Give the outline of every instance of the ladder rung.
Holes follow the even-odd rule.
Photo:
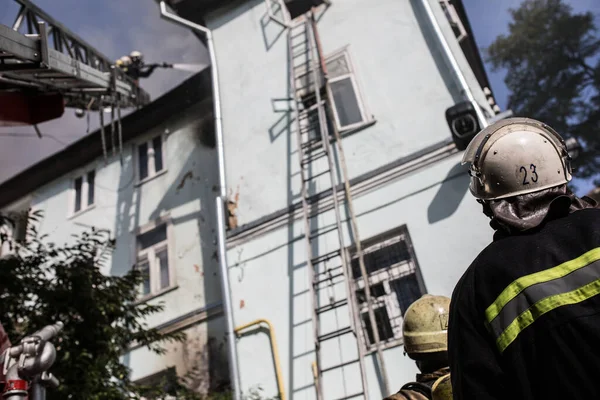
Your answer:
[[[364,396],[365,394],[364,392],[360,392],[348,396],[336,399],[337,400],[346,400],[360,396]]]
[[[292,52],[292,60],[294,60],[303,55],[307,55],[309,59],[310,57],[310,52],[308,51],[300,51],[296,52]],[[312,73],[312,69],[308,71]],[[300,66],[297,66],[293,68],[297,68]],[[306,62],[302,63],[305,64],[305,63]]]
[[[301,133],[299,134],[305,134],[315,130],[316,128],[320,127],[320,123],[318,122],[314,122],[316,123],[309,124],[301,127],[299,132]]]
[[[301,35],[305,35],[307,34],[305,26],[300,33],[296,34],[291,36],[292,39],[300,36]]]
[[[304,178],[304,182],[309,182],[316,179],[317,178],[324,175],[329,173],[331,171],[328,169],[325,170],[309,177],[305,179]]]
[[[340,368],[342,368],[346,366],[360,362],[360,359],[356,359],[354,360],[345,362],[341,364],[333,366],[323,369],[321,369],[321,373],[327,372],[333,370]],[[356,396],[355,394],[353,397]]]
[[[313,284],[315,287],[320,285],[322,283],[327,282],[336,278],[345,276],[344,275],[344,273],[342,272],[328,277],[314,282]],[[325,274],[323,273],[322,273],[320,274]],[[339,268],[338,266],[337,268]]]
[[[329,334],[322,335],[318,337],[318,341],[320,342],[324,341],[337,337],[351,333],[355,333],[351,327],[347,327],[342,329],[328,333]]]
[[[314,153],[302,160],[301,165],[304,166],[322,157],[327,155],[327,151],[325,150],[323,150],[317,153]]]
[[[336,250],[317,257],[312,258],[310,261],[313,266],[319,263],[327,261],[337,256],[341,255],[340,248]]]
[[[321,307],[318,308],[314,311],[318,314],[320,314],[343,306],[347,304],[347,299],[342,299]]]
[[[316,138],[314,139],[310,139],[303,143],[302,144],[302,148],[304,149],[308,149],[312,148],[315,144],[317,144],[321,142],[321,140],[320,138]]]
[[[314,233],[310,235],[309,239],[312,240],[320,236],[337,230],[337,226],[335,224],[334,226],[330,228],[323,231],[317,231]]]
[[[304,44],[308,44],[309,42],[308,40],[304,40],[302,41],[301,41],[297,43],[292,45],[292,48],[295,48],[299,46]]]

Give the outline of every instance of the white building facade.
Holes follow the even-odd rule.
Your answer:
[[[471,33],[457,16],[456,8],[449,2],[427,1],[357,0],[331,1],[266,1],[191,2],[173,0],[169,4],[182,17],[207,27],[212,32],[219,76],[230,225],[227,235],[227,253],[234,322],[238,330],[236,349],[242,392],[261,386],[265,396],[293,399],[318,399],[317,381],[322,386],[322,399],[365,398],[377,399],[396,391],[418,371],[413,361],[402,354],[402,316],[407,307],[424,293],[450,295],[458,279],[481,249],[491,241],[492,231],[478,204],[468,193],[468,177],[444,116],[447,109],[465,100],[464,91],[451,64],[455,62],[486,119],[495,113],[486,88],[463,42]],[[303,12],[313,5],[318,39],[306,36],[319,50],[329,75],[324,91],[298,87],[304,82],[294,60],[298,52]],[[314,153],[327,148],[318,131],[296,121],[298,103],[306,111],[312,104],[304,99],[310,95],[327,100],[327,132],[339,132],[346,162],[342,162],[335,139],[331,143],[331,156],[312,160],[306,171],[307,139],[297,140],[298,132],[308,133]],[[356,236],[361,244],[384,363],[378,359],[365,293],[365,278],[357,265]],[[353,212],[344,199],[344,163],[351,190]],[[339,218],[327,169],[329,158],[333,163]],[[448,44],[452,60],[448,58],[436,33],[437,26]],[[323,69],[318,59],[312,60],[304,71]],[[436,24],[431,23],[425,4],[432,10]],[[320,348],[319,372],[316,367],[316,347]],[[304,203],[311,217],[304,221]],[[353,213],[358,234],[351,229]],[[338,221],[341,228],[342,244],[338,238]],[[342,252],[347,261],[344,275]]]
[[[210,72],[207,68],[149,105],[123,118],[123,151],[119,154],[118,143],[111,143],[112,136],[108,126],[105,133],[106,149],[102,145],[101,132],[95,132],[0,185],[0,201],[3,212],[21,213],[30,208],[44,213],[37,226],[40,233],[59,246],[73,240],[72,236],[92,227],[108,230],[117,243],[103,273],[121,276],[133,267],[145,271],[148,277],[140,289],[140,301],[156,304],[164,302],[165,310],[149,317],[148,324],[165,332],[182,331],[188,335],[184,343],[165,344],[166,354],[158,355],[143,347],[134,347],[122,360],[132,371],[131,380],[145,383],[158,381],[172,368],[179,376],[190,375],[188,382],[193,388],[204,392],[229,381],[216,248],[214,192],[218,182],[215,170],[216,160],[211,108]],[[23,236],[24,227],[17,224],[16,239]],[[5,244],[3,253],[10,251]]]

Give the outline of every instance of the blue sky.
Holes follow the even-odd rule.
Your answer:
[[[184,29],[159,18],[158,5],[152,0],[110,0],[91,2],[76,0],[33,0],[36,4],[110,58],[116,59],[132,50],[141,50],[149,62],[199,63],[205,64],[207,60],[206,50],[196,37]],[[61,119],[41,124],[40,129],[46,137],[38,139],[32,127],[0,128],[0,183],[26,167],[46,157],[85,135],[87,127],[85,121],[74,118],[73,110],[67,109]],[[500,34],[507,32],[509,19],[508,9],[517,7],[521,0],[463,0],[479,47],[484,49]],[[173,70],[158,70],[148,79],[142,80],[143,87],[155,98],[169,90],[191,74]],[[497,102],[504,111],[506,107],[508,92],[503,82],[505,71],[492,72],[488,65],[487,70]],[[575,11],[592,11],[600,23],[600,0],[569,0]],[[10,25],[16,14],[16,6],[12,0],[4,0],[0,23]],[[91,131],[98,126],[97,114],[92,116]],[[583,193],[592,188],[590,184],[579,184]]]

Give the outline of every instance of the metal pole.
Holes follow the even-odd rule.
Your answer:
[[[31,390],[31,396],[30,400],[46,400],[46,389],[39,381],[39,376],[38,379],[36,379],[32,385]]]
[[[212,33],[209,29],[205,27],[182,18],[175,14],[167,12],[165,1],[160,1],[160,6],[161,16],[166,19],[188,28],[201,32],[205,35],[207,43],[207,47],[209,54],[209,58],[211,65],[212,89],[213,93],[214,115],[217,152],[219,160],[219,175],[220,195],[223,199],[227,199],[227,194],[225,172],[224,146],[222,126],[221,107],[218,73],[216,55],[214,49],[214,45]]]
[[[366,299],[368,314],[372,332],[376,347],[377,361],[380,371],[383,385],[382,389],[384,398],[390,395],[388,378],[384,360],[382,346],[379,335],[376,318],[372,306],[372,298],[370,288],[369,277],[364,262],[364,258],[355,213],[354,211],[349,179],[341,137],[332,114],[331,114],[332,128],[337,146],[347,205],[351,223],[351,229],[359,259],[359,266],[364,283],[364,288]],[[326,99],[329,105],[329,113],[333,106],[331,103],[332,95],[326,63],[324,58],[313,9],[310,16],[310,22],[313,28],[312,30],[316,44],[316,48],[324,78],[325,85],[328,95]],[[367,379],[362,368],[361,373],[366,398],[368,399],[367,390]],[[363,356],[360,340],[357,334],[359,345],[358,350],[362,359]],[[329,138],[323,138],[324,143],[329,147]],[[347,275],[351,275],[347,269],[347,265],[344,265]],[[356,314],[353,314],[353,322],[356,324]],[[348,296],[351,300],[355,297],[348,292]],[[334,191],[334,201],[336,201],[337,196]],[[357,325],[357,329],[361,325]]]
[[[233,381],[234,395],[234,400],[241,400],[241,393],[239,377],[239,370],[234,331],[235,327],[232,310],[233,310],[230,286],[228,265],[226,261],[226,254],[225,219],[224,200],[221,196],[216,198],[216,203],[218,230],[219,257],[220,263],[221,285],[223,300],[226,312],[226,327],[230,359],[229,364],[230,373]]]
[[[421,0],[431,24],[449,63],[455,74],[462,89],[468,100],[472,103],[480,123],[482,129],[489,125],[487,119],[484,115],[479,105],[476,101],[463,73],[456,59],[453,54],[447,41],[439,25],[428,0]]]
[[[164,0],[159,3],[162,18],[204,34],[206,39],[211,69],[213,104],[213,110],[215,125],[216,144],[218,157],[219,180],[220,194],[217,198],[217,214],[219,253],[219,259],[221,274],[221,281],[227,324],[226,330],[228,339],[229,355],[229,365],[235,400],[241,400],[241,391],[237,352],[235,341],[233,314],[233,309],[231,297],[226,247],[225,210],[225,203],[227,199],[227,189],[225,171],[225,162],[223,132],[222,125],[220,92],[217,63],[212,33],[208,28],[185,19],[167,11],[166,4]]]

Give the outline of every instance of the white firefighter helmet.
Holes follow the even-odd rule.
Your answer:
[[[133,51],[130,53],[130,57],[133,62],[140,61],[143,59],[143,56],[141,52],[137,51]]]
[[[462,164],[470,163],[469,175],[471,176],[470,190],[474,197],[483,200],[496,200],[539,191],[564,184],[572,180],[570,159],[565,142],[559,134],[547,125],[537,120],[526,118],[508,118],[492,124],[477,134],[469,144],[463,156]]]
[[[447,351],[447,334],[450,299],[444,296],[436,296],[425,294],[419,299],[411,304],[405,312],[403,324],[403,335],[405,352],[413,359],[418,359],[421,354],[440,352]]]
[[[130,65],[132,61],[130,57],[128,56],[122,56],[119,60],[119,66],[126,66]]]

